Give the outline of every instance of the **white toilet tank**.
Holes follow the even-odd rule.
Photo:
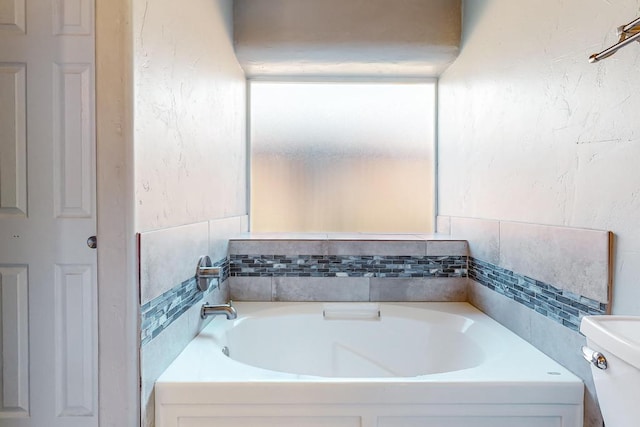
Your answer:
[[[640,423],[640,349],[640,317],[618,316],[588,316],[583,318],[580,330],[587,338],[587,348],[582,348],[586,359],[591,361],[591,370],[601,411],[606,425],[614,427],[638,427]]]

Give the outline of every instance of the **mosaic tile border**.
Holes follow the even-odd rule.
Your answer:
[[[304,255],[289,256],[281,255],[230,255],[230,275],[237,277],[322,277],[407,278],[450,277],[467,277],[467,256],[382,256]]]
[[[309,255],[286,256],[282,255],[231,255],[213,264],[222,267],[222,282],[231,276],[240,277],[348,277],[377,278],[439,278],[444,277],[471,278],[482,285],[507,297],[575,331],[579,330],[580,321],[583,316],[607,314],[607,304],[559,289],[551,285],[477,259],[465,256],[343,256]],[[192,277],[145,304],[141,306],[141,346],[147,344],[189,309],[203,299],[203,293],[197,290],[195,277]]]
[[[575,331],[579,331],[580,319],[586,315],[601,315],[607,313],[607,304],[559,289],[551,285],[477,259],[469,257],[469,263],[468,276],[480,284],[509,298]]]
[[[197,289],[195,277],[192,277],[141,306],[141,326],[140,345],[143,346],[153,339],[188,310],[203,299],[204,293]],[[229,260],[225,258],[214,263],[214,266],[218,266],[222,267],[222,276],[220,283],[224,282],[229,276]],[[211,289],[215,286],[212,282]]]

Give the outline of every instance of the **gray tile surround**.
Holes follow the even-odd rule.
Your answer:
[[[219,219],[140,233],[139,237],[141,318],[141,344],[145,345],[160,333],[192,306],[202,300],[202,293],[196,290],[194,276],[196,264],[201,255],[209,254],[214,263],[223,267],[222,281],[227,279],[229,272],[227,256],[230,238],[235,237],[246,231],[247,215]]]
[[[515,273],[510,270],[470,257],[469,262],[469,278],[493,291],[503,295],[552,320],[575,331],[579,330],[581,318],[586,315],[600,315],[608,313],[608,305],[595,300],[560,289],[554,286],[532,278]]]
[[[584,427],[599,427],[603,425],[589,364],[583,359],[580,350],[581,346],[586,344],[586,340],[580,333],[557,322],[527,307],[504,295],[494,291],[470,278],[468,289],[469,302],[473,305],[570,370],[585,382],[585,392]]]
[[[467,276],[467,260],[465,256],[369,256],[365,255],[351,256],[296,255],[292,256],[274,255],[229,255],[230,270],[231,298],[237,300],[267,301],[466,301],[465,280]],[[455,242],[454,249],[460,249],[459,242]]]
[[[229,255],[261,254],[277,254],[287,256],[296,256],[300,254],[348,256],[426,256],[449,255],[468,256],[467,241],[451,239],[449,235],[362,235],[310,234],[304,235],[292,234],[257,234],[233,239],[229,245]]]
[[[542,282],[552,283],[558,288],[605,303],[609,303],[612,283],[612,250],[613,234],[609,231],[570,227],[476,218],[438,216],[438,222],[443,227],[449,226],[452,238],[469,241],[469,256],[504,268],[525,276],[534,277]]]
[[[227,256],[229,239],[247,231],[248,217],[243,215],[141,233],[139,239],[141,281],[140,285],[141,299],[140,361],[142,425],[151,427],[154,423],[154,405],[153,388],[155,381],[171,362],[211,319],[200,319],[200,304],[206,302],[214,304],[223,303],[229,300],[228,260]],[[215,264],[224,266],[219,290],[212,286],[205,294],[196,290],[194,276],[197,259],[207,253]]]
[[[401,242],[377,241],[359,242],[348,238],[331,240],[322,236],[294,241],[250,239],[228,244],[229,257],[218,260],[227,266],[224,270],[230,277],[224,283],[222,291],[209,294],[210,302],[220,302],[228,299],[251,301],[468,301],[489,314],[580,375],[587,382],[590,378],[574,354],[566,355],[567,346],[575,347],[581,340],[577,330],[581,316],[588,314],[605,314],[609,305],[518,273],[501,264],[499,222],[445,217],[438,220],[443,228],[450,227],[456,241],[416,237],[415,242],[408,238]],[[203,299],[193,293],[194,279],[188,279],[141,306],[143,327],[141,334],[145,364],[150,364],[156,349],[168,346],[176,332],[184,329],[184,318],[195,316],[196,306]],[[599,414],[592,385],[588,384],[586,417],[597,421]],[[227,246],[224,237],[209,243],[209,252],[223,253]],[[496,264],[476,258],[477,253],[492,259]],[[465,235],[474,237],[469,243],[472,256],[464,239]],[[235,226],[222,225],[217,228],[236,230]],[[566,262],[576,253],[568,253],[561,262]],[[198,331],[190,326],[189,339]],[[173,317],[183,319],[172,324],[169,320]],[[549,340],[546,330],[552,330],[553,339]],[[186,314],[181,317],[175,314],[181,310]],[[257,257],[246,253],[261,253]],[[316,255],[297,255],[311,252]],[[161,334],[166,329],[175,331]],[[485,236],[489,242],[481,242]],[[573,252],[581,252],[578,246]],[[243,264],[241,260],[253,261]],[[555,337],[566,337],[566,341]]]
[[[499,265],[500,255],[500,221],[470,218],[450,217],[450,227],[451,237],[468,241],[469,249],[469,256]]]
[[[175,318],[173,322],[165,326],[161,333],[141,347],[140,352],[141,380],[141,406],[145,415],[142,425],[146,427],[152,427],[154,423],[154,384],[157,379],[186,346],[202,329],[211,319],[201,319],[199,314],[200,308],[198,303],[188,309],[180,316]],[[222,283],[219,289],[210,289],[199,301],[207,301],[211,303],[220,303],[228,301],[228,280]]]
[[[357,277],[261,277],[233,276],[229,278],[230,286],[230,299],[240,301],[379,301],[392,302],[396,301],[415,302],[429,301],[446,302],[462,302],[467,301],[467,277],[454,278],[379,278]]]
[[[466,280],[468,276],[485,286],[573,330],[578,330],[580,318],[585,315],[607,313],[607,304],[565,290],[474,257],[467,257],[467,243],[460,240],[445,240],[405,236],[396,242],[380,235],[383,240],[354,241],[349,238],[323,238],[317,235],[303,240],[299,235],[297,240],[265,238],[235,239],[228,244],[229,256],[216,262],[224,266],[225,279],[229,275],[230,297],[236,300],[277,301],[464,301],[467,297]],[[147,344],[184,311],[200,300],[194,291],[195,283],[191,278],[142,306],[142,343]],[[466,228],[466,234],[485,236],[500,228],[500,223],[493,221],[452,218],[449,225],[454,229]],[[499,252],[490,257],[500,259]],[[279,250],[284,254],[270,256]],[[219,248],[225,248],[225,243],[218,243]],[[483,249],[474,253],[487,254]],[[246,254],[251,252],[262,253],[258,255]],[[471,247],[480,247],[476,241]],[[313,255],[297,255],[308,252]]]
[[[272,301],[273,297],[272,283],[273,279],[272,277],[230,277],[230,299],[236,301]]]
[[[208,222],[201,222],[192,224],[142,233],[139,236],[140,266],[140,285],[141,303],[144,304],[158,297],[184,281],[192,275],[200,256],[208,253],[208,238],[209,226]]]
[[[232,299],[256,301],[466,301],[465,281],[467,274],[467,243],[463,241],[443,240],[443,236],[421,235],[390,235],[368,236],[363,240],[353,240],[357,235],[330,235],[302,235],[277,235],[249,236],[230,242],[229,260],[230,266],[230,290]]]
[[[345,277],[458,277],[467,277],[467,256],[404,256],[364,255],[295,255],[291,256],[277,255],[236,255],[229,255],[230,275],[236,277]]]
[[[463,285],[467,276],[467,256],[313,256],[309,255],[291,257],[268,255],[255,256],[241,255],[230,255],[213,263],[222,266],[224,283],[228,278],[230,299],[239,300],[274,301],[466,301],[466,291]],[[154,339],[193,306],[203,301],[203,293],[197,290],[195,278],[191,277],[141,306],[141,346],[145,346]]]
[[[272,298],[273,301],[369,301],[369,278],[359,277],[273,277],[272,286],[273,293]]]
[[[612,233],[605,231],[508,222],[502,221],[500,225],[500,260],[496,264],[523,275],[534,276],[539,280],[551,283],[564,290],[603,302],[608,302],[611,281],[610,272],[611,259],[610,258]]]
[[[370,301],[391,302],[397,301],[416,302],[426,301],[435,302],[464,302],[468,300],[467,295],[467,279],[462,277],[460,278],[429,278],[431,279],[401,278],[395,279],[373,278],[370,281]]]
[[[222,278],[218,280],[212,280],[210,289],[206,292],[202,292],[197,289],[195,276],[190,278],[144,304],[140,307],[141,317],[140,335],[141,347],[146,345],[179,318],[188,310],[195,305],[203,301],[203,298],[216,291],[220,292],[219,285],[227,281],[229,272],[228,259],[224,258],[212,264],[222,267]]]

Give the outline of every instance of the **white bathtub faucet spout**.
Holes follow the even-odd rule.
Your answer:
[[[236,309],[232,306],[232,302],[230,300],[229,304],[214,304],[204,303],[201,307],[200,315],[203,320],[209,316],[225,315],[228,320],[237,319],[237,313]]]

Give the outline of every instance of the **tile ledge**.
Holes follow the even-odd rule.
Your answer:
[[[334,241],[390,241],[394,242],[407,241],[466,241],[463,239],[450,238],[452,237],[448,234],[392,233],[291,233],[242,233],[230,238],[230,241]]]

